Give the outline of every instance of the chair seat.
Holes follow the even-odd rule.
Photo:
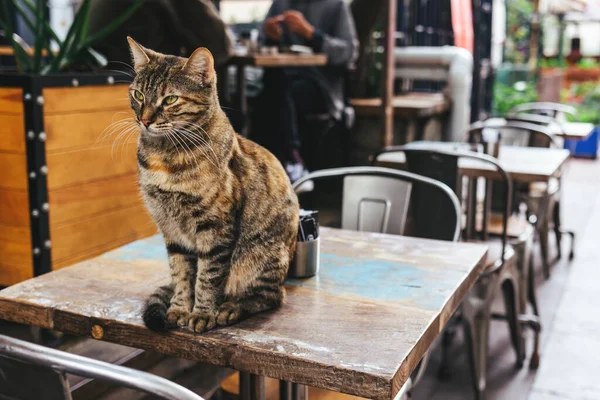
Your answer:
[[[507,236],[512,239],[521,238],[524,240],[528,237],[533,234],[534,230],[531,224],[526,220],[522,219],[517,216],[511,216],[508,221],[507,230]],[[498,214],[492,214],[488,219],[488,234],[495,236],[501,236],[503,232],[503,216]],[[477,222],[477,230],[482,231],[482,219],[480,215]]]

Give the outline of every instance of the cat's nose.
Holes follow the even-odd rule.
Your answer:
[[[146,128],[153,122],[150,119],[141,119],[140,121]]]

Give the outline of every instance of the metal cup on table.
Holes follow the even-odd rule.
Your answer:
[[[314,276],[318,273],[320,256],[320,244],[318,220],[318,211],[314,211],[300,210],[298,235],[295,254],[294,258],[291,263],[288,272],[288,278],[306,278]]]

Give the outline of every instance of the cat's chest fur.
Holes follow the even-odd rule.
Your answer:
[[[224,188],[217,181],[206,176],[202,179],[189,179],[181,180],[171,177],[164,178],[164,174],[140,170],[140,186],[149,210],[163,235],[191,249],[199,250],[210,238],[199,235],[198,226],[208,220],[223,220],[223,215],[216,209],[214,198]]]

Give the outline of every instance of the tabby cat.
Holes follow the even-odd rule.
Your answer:
[[[172,279],[171,284],[160,288],[148,299],[143,315],[144,323],[154,331],[183,326],[197,333],[234,323],[250,315],[281,306],[285,293],[283,285],[295,248],[298,225],[298,199],[280,162],[267,150],[235,133],[228,119],[220,107],[216,90],[216,76],[213,57],[207,49],[199,48],[188,59],[158,53],[145,48],[128,37],[134,64],[135,77],[130,87],[130,101],[141,129],[138,146],[139,182],[144,199],[165,240]]]

